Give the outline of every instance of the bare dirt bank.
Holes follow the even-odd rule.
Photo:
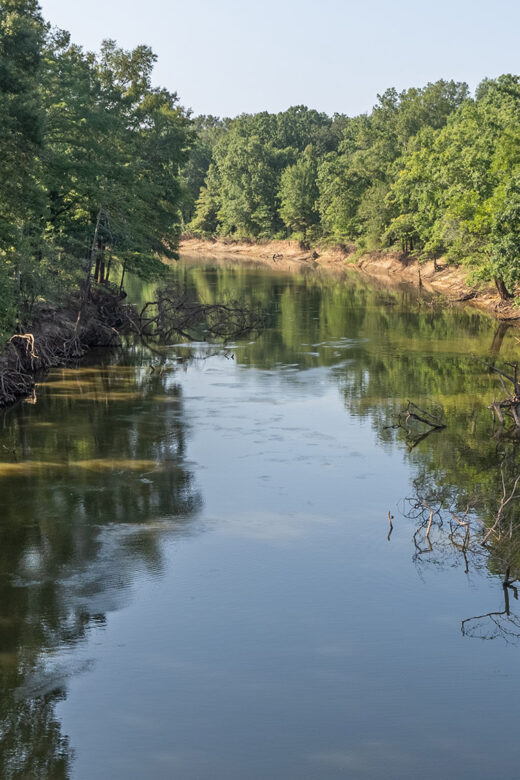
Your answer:
[[[331,247],[302,250],[299,242],[287,240],[273,241],[263,243],[235,242],[223,239],[209,240],[188,238],[181,241],[180,248],[181,255],[193,258],[199,257],[259,263],[277,270],[292,272],[303,272],[322,269],[339,275],[349,269],[383,280],[392,285],[407,283],[441,295],[451,302],[458,302],[477,307],[505,320],[520,320],[520,309],[511,303],[502,301],[492,284],[478,287],[468,285],[466,270],[459,266],[450,266],[439,260],[436,269],[433,261],[421,262],[398,253],[384,252],[373,252],[356,259],[353,252],[348,252],[341,248]]]
[[[36,377],[52,367],[73,364],[89,350],[95,347],[109,347],[119,343],[119,334],[116,328],[122,321],[121,300],[117,294],[108,290],[97,289],[93,292],[89,303],[82,306],[79,297],[73,297],[61,308],[42,304],[36,307],[29,325],[11,337],[0,355],[0,408],[11,404],[20,398],[30,396],[34,389]]]
[[[285,240],[254,243],[229,241],[224,239],[208,240],[193,238],[181,240],[179,249],[181,254],[190,257],[241,259],[245,261],[261,263],[282,271],[301,271],[307,269],[323,268],[334,269],[340,271],[344,270],[348,255],[340,249],[315,249],[303,250],[297,241]]]

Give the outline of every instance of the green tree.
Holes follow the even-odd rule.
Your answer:
[[[230,121],[209,115],[195,117],[192,121],[192,127],[195,135],[188,159],[182,168],[181,174],[184,191],[184,196],[182,206],[182,212],[184,224],[188,225],[195,213],[195,205],[202,189],[212,161],[213,149],[218,139],[225,131],[226,124]],[[214,232],[216,225],[208,232]]]
[[[38,3],[33,0],[0,0],[0,166],[2,173],[0,180],[0,333],[13,325],[20,288],[21,266],[34,225],[35,214],[38,210],[41,195],[37,180],[38,158],[41,142],[42,112],[38,87],[38,76],[40,68],[45,30]]]
[[[498,290],[502,298],[514,297],[512,292],[520,281],[520,172],[508,183],[504,190],[500,206],[494,213],[491,231],[491,243],[492,247],[489,265],[489,271],[495,281]]]
[[[290,231],[300,233],[304,239],[319,224],[319,214],[317,208],[318,189],[317,182],[317,161],[314,149],[311,144],[304,151],[295,164],[286,168],[281,177],[280,194],[281,207],[280,214],[285,224]]]

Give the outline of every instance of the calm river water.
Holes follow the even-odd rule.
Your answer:
[[[511,579],[519,561],[520,518],[513,498],[504,510],[507,530],[482,541],[520,470],[516,441],[495,434],[487,405],[503,391],[480,358],[505,362],[519,353],[517,334],[474,310],[445,308],[405,290],[389,290],[358,277],[286,276],[255,268],[182,264],[174,271],[181,283],[206,302],[227,296],[258,303],[269,313],[268,326],[260,336],[217,350],[204,344],[174,345],[157,355],[138,345],[99,355],[79,367],[53,371],[37,389],[37,396],[0,416],[0,772],[2,778],[238,780],[344,778],[517,778],[519,770],[517,722],[520,658],[520,612],[514,589],[501,586],[508,565]],[[443,417],[447,427],[424,437],[427,427],[410,419],[407,431],[393,426],[408,400]]]

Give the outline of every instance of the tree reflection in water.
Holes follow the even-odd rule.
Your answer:
[[[517,580],[510,581],[506,573],[506,578],[502,584],[504,599],[504,607],[502,611],[491,612],[463,620],[461,625],[462,635],[487,640],[499,637],[510,643],[517,643],[520,639],[520,616],[511,612],[510,605],[510,590],[513,594],[515,599],[518,600],[518,589],[513,583]]]
[[[181,392],[169,370],[151,371],[149,354],[135,348],[123,356],[121,366],[109,362],[101,367],[54,371],[40,395],[37,407],[21,403],[4,414],[0,469],[0,502],[4,510],[0,525],[0,776],[6,780],[28,778],[66,778],[70,774],[72,755],[55,714],[55,705],[65,697],[66,678],[82,669],[55,665],[53,650],[78,646],[94,628],[104,626],[107,612],[123,607],[137,576],[144,570],[157,577],[162,566],[160,541],[165,534],[186,534],[202,503],[185,463],[186,429]]]
[[[143,568],[157,576],[161,569],[161,541],[165,534],[193,533],[201,499],[185,461],[187,428],[180,389],[174,378],[185,360],[131,346],[118,365],[54,372],[35,405],[22,404],[5,413],[0,443],[0,623],[0,778],[67,778],[70,772],[72,753],[55,716],[55,706],[65,695],[66,676],[79,670],[52,666],[53,649],[77,646],[129,598],[129,590]],[[268,311],[271,325],[257,340],[240,346],[240,369],[276,372],[277,382],[296,383],[304,370],[322,368],[341,391],[351,418],[370,420],[381,448],[403,447],[416,478],[414,549],[415,565],[457,566],[497,576],[506,601],[504,610],[464,620],[464,636],[500,636],[516,642],[515,578],[520,560],[520,518],[516,499],[507,503],[499,534],[493,529],[503,494],[501,467],[508,496],[520,471],[515,443],[491,436],[489,406],[497,381],[473,355],[514,360],[518,347],[511,333],[474,310],[439,308],[405,288],[393,291],[356,275],[336,280],[315,275],[285,277],[243,267],[190,267],[180,264],[174,272],[185,287],[207,303],[232,297]],[[390,427],[409,398],[422,409],[443,406],[446,428],[425,437],[417,431],[413,442],[406,442],[406,431]]]
[[[520,497],[520,475],[512,472],[516,465],[515,455],[516,445],[496,464],[501,490],[494,496],[486,496],[477,490],[473,495],[463,494],[427,479],[425,474],[414,481],[414,495],[404,501],[403,515],[413,521],[416,528],[412,538],[415,550],[413,560],[419,570],[426,565],[441,567],[463,566],[466,575],[473,571],[489,571],[500,579],[505,608],[462,620],[461,627],[463,636],[484,639],[502,638],[509,643],[520,641],[520,616],[511,610],[510,594],[518,602],[518,589],[515,584],[518,580],[520,549],[520,519],[517,501]]]

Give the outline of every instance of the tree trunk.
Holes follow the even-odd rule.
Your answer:
[[[123,265],[122,274],[120,283],[119,294],[121,298],[122,296],[124,291],[124,287],[123,287],[126,269],[126,262],[124,262]]]
[[[102,209],[100,207],[97,217],[93,240],[91,246],[87,262],[85,283],[83,299],[85,303],[89,299],[92,273],[92,269],[96,256],[96,249],[98,241],[98,236],[102,213]]]
[[[495,277],[494,281],[501,300],[510,300],[514,298],[514,295],[508,291],[506,286],[503,280]]]
[[[101,285],[104,281],[105,269],[105,245],[103,241],[99,241],[99,247],[98,264],[97,269],[98,271],[97,276],[97,280]]]

